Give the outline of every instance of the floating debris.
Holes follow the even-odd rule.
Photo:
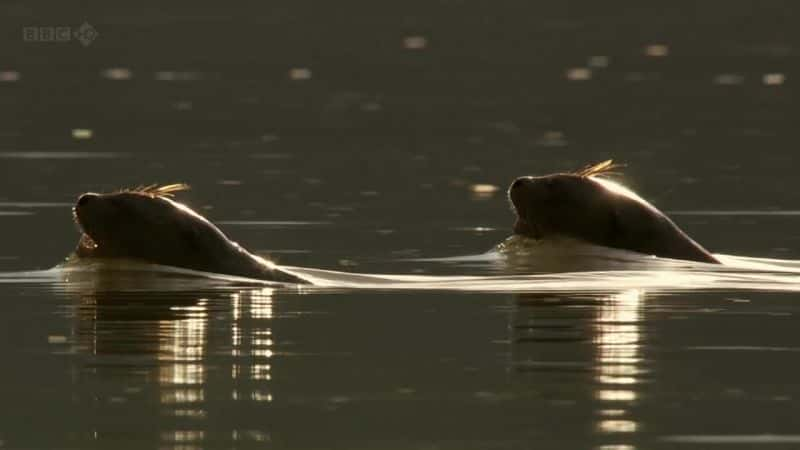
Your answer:
[[[426,37],[417,35],[418,36],[408,36],[403,39],[403,47],[407,49],[414,50],[420,50],[426,48],[428,42]]]
[[[596,56],[592,56],[588,58],[587,65],[592,68],[603,68],[608,67],[610,62],[609,57],[600,55]]]
[[[471,192],[477,195],[483,196],[487,196],[492,195],[498,191],[499,187],[495,185],[489,184],[474,184],[469,187]]]
[[[189,72],[167,71],[159,71],[155,73],[155,79],[159,81],[189,81],[198,80],[202,78],[202,74],[198,72]]]
[[[93,131],[90,129],[82,129],[78,128],[80,129],[73,129],[71,132],[73,138],[76,139],[82,140],[91,139],[93,136]]]
[[[288,74],[290,79],[298,81],[301,80],[308,80],[312,78],[312,71],[307,68],[291,68]]]
[[[591,79],[592,75],[591,69],[582,67],[576,68],[570,68],[566,70],[565,75],[568,80],[573,81],[585,81]]]
[[[564,133],[560,131],[554,131],[550,130],[552,131],[547,131],[535,142],[539,145],[547,147],[562,147],[567,145],[567,142]]]
[[[720,74],[715,76],[712,83],[719,85],[738,85],[744,83],[744,76],[737,74]]]
[[[780,85],[784,84],[786,78],[784,74],[780,73],[771,73],[765,74],[762,78],[763,84],[771,86]]]
[[[47,339],[49,344],[63,344],[67,342],[67,337],[62,335],[49,335]]]
[[[193,103],[190,101],[176,101],[172,103],[172,107],[177,110],[183,111],[187,111],[193,109]]]
[[[20,73],[12,70],[13,71],[0,71],[0,82],[14,82],[19,80],[20,78]]]
[[[630,72],[625,74],[624,79],[625,81],[632,82],[638,82],[645,81],[647,78],[646,74],[639,72]]]
[[[132,71],[126,68],[116,67],[118,68],[110,68],[106,69],[101,72],[101,76],[107,79],[114,80],[128,80],[132,78]]]
[[[373,101],[367,101],[369,102],[362,103],[360,107],[362,111],[367,112],[377,112],[382,110],[383,108],[381,104],[377,102]]]
[[[655,57],[666,57],[669,53],[669,49],[667,45],[661,44],[652,44],[645,47],[644,52],[646,56]]]

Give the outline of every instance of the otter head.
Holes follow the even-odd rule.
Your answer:
[[[510,186],[508,194],[517,215],[513,230],[517,234],[539,239],[557,236],[564,236],[581,239],[593,243],[605,244],[612,240],[618,224],[617,209],[620,196],[635,195],[620,185],[595,176],[600,174],[607,173],[616,168],[610,160],[586,168],[574,173],[562,173],[535,177],[531,176],[518,178]]]
[[[627,188],[602,176],[613,172],[616,166],[610,160],[584,168],[574,173],[565,173],[536,177],[521,177],[514,181],[509,189],[508,194],[517,214],[514,233],[538,239],[562,236],[578,239],[597,245],[633,251],[661,257],[715,263],[720,262],[705,249],[690,238],[673,222],[656,208]]]
[[[185,266],[187,261],[203,261],[215,245],[224,245],[227,241],[223,233],[206,219],[187,207],[168,198],[174,192],[186,189],[186,185],[170,185],[158,187],[154,186],[133,190],[106,194],[86,193],[79,197],[73,209],[75,218],[84,233],[75,252],[80,257],[134,258],[157,264]]]

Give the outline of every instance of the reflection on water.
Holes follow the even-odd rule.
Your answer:
[[[102,358],[92,372],[99,381],[118,372],[122,364],[132,364],[134,368],[144,368],[148,365],[140,358],[153,358],[154,371],[152,375],[157,382],[160,408],[158,414],[198,428],[183,428],[158,434],[164,448],[202,448],[208,431],[204,422],[220,402],[273,402],[273,394],[270,384],[273,361],[273,290],[268,287],[223,294],[206,292],[148,292],[134,296],[122,291],[88,290],[80,294],[75,334],[80,337],[77,349]],[[255,429],[231,429],[226,433],[214,428],[215,440],[221,432],[231,440],[265,441],[268,432]],[[218,321],[224,317],[227,327],[210,329],[209,321]],[[228,386],[227,393],[219,391],[222,386]],[[101,431],[96,440],[107,434]],[[220,355],[225,350],[228,356]]]
[[[158,320],[159,334],[161,338],[157,355],[160,362],[158,376],[159,384],[162,388],[160,397],[166,413],[176,416],[195,417],[204,417],[206,413],[202,403],[205,397],[203,386],[206,380],[204,359],[207,343],[207,327],[208,315],[204,299],[199,299],[196,305],[188,306],[174,306],[169,309],[176,312],[180,318],[175,320]],[[190,433],[176,442],[184,442],[189,435],[198,440],[202,440],[202,433]]]
[[[191,448],[249,447],[265,442],[303,442],[289,447],[318,448],[331,439],[367,448],[374,439],[404,448],[436,443],[446,448],[465,448],[446,437],[472,435],[485,448],[501,447],[507,435],[515,436],[511,449],[531,440],[580,448],[629,449],[653,448],[653,442],[680,443],[739,440],[754,443],[765,422],[748,417],[750,428],[726,437],[726,427],[706,427],[689,419],[696,410],[718,415],[731,403],[761,411],[769,421],[771,408],[791,407],[797,395],[791,371],[783,371],[797,348],[792,320],[797,308],[786,293],[768,309],[761,304],[771,298],[755,293],[725,297],[714,293],[685,296],[632,288],[612,294],[596,292],[530,292],[522,294],[440,292],[436,303],[420,302],[421,290],[292,290],[261,286],[238,287],[211,279],[183,279],[175,272],[109,270],[87,273],[67,272],[38,282],[64,297],[57,308],[42,307],[46,314],[58,309],[61,327],[41,330],[27,342],[46,341],[48,358],[60,358],[67,377],[55,370],[48,378],[68,380],[58,391],[27,394],[33,406],[62,395],[72,399],[79,423],[68,422],[67,431],[53,433],[80,446],[90,441],[107,448],[127,439],[138,447]],[[134,438],[120,435],[129,416],[137,417],[146,431]],[[736,329],[750,326],[757,317],[761,334],[743,334]],[[13,288],[22,275],[0,282],[0,289]],[[758,361],[757,372],[748,373],[743,360]],[[773,443],[792,438],[787,432],[774,435]],[[323,434],[307,434],[307,427],[329,430]],[[20,439],[12,433],[1,436],[10,442]]]
[[[645,372],[646,359],[642,352],[645,292],[633,289],[609,296],[598,296],[563,298],[529,294],[519,296],[512,320],[513,363],[517,372],[526,373],[557,372],[568,376],[583,373],[591,374],[591,379],[579,378],[593,389],[583,401],[595,405],[594,430],[603,437],[600,441],[611,441],[614,445],[600,445],[602,449],[621,448],[632,449],[637,448],[627,436],[641,430],[641,421],[633,409],[640,400],[641,375]]]
[[[287,295],[267,287],[228,291],[128,291],[121,286],[142,286],[142,278],[137,282],[116,280],[114,272],[104,274],[100,272],[90,285],[73,277],[73,289],[78,301],[74,335],[79,337],[76,350],[92,355],[96,362],[91,373],[96,382],[115,376],[128,365],[137,373],[148,366],[145,360],[152,359],[153,373],[145,372],[144,381],[153,378],[157,386],[158,416],[171,419],[175,428],[158,434],[161,445],[170,448],[203,448],[206,442],[258,442],[272,439],[270,427],[232,427],[226,431],[209,425],[225,403],[270,404],[292,395],[275,390],[273,376],[276,360],[275,319],[292,313],[275,311],[276,295]],[[624,437],[637,433],[642,425],[633,408],[640,399],[639,387],[646,359],[642,352],[644,291],[630,290],[615,295],[578,297],[568,299],[536,294],[519,295],[511,319],[511,368],[522,377],[539,374],[552,381],[548,374],[563,373],[578,378],[568,383],[565,398],[555,397],[550,400],[555,405],[590,403],[593,407],[594,433],[619,447],[602,446],[597,448],[638,448]],[[494,402],[515,402],[525,398],[480,388],[475,398],[492,398]],[[353,396],[331,395],[324,400],[324,407],[339,409],[354,401]],[[572,397],[570,391],[582,385],[590,389],[584,399]],[[416,389],[393,389],[398,396],[416,395]],[[95,439],[101,440],[109,434],[100,428]]]
[[[19,28],[73,23],[74,7],[53,3],[47,23],[20,0],[1,6],[10,31],[3,47],[11,66],[0,67],[0,222],[0,312],[3,316],[0,441],[2,448],[277,448],[505,450],[526,448],[620,450],[723,446],[797,446],[800,255],[797,224],[796,44],[797,6],[730,1],[626,5],[624,14],[605,2],[456,2],[414,4],[249,2],[237,13],[217,14],[208,2],[193,2],[190,20],[181,8],[107,8],[92,0],[84,7],[101,35],[91,47],[25,42]],[[176,273],[14,272],[51,267],[74,247],[77,235],[69,212],[77,194],[152,183],[186,182],[195,187],[182,200],[202,211],[245,247],[276,258],[280,264],[304,267],[322,286],[295,290]],[[624,181],[673,217],[693,237],[715,252],[775,259],[722,256],[725,268],[637,260],[606,253],[600,264],[587,264],[597,254],[554,251],[504,260],[496,255],[447,258],[484,252],[508,235],[513,218],[503,191],[516,176],[570,170],[610,157],[627,165]],[[342,274],[352,270],[413,276]]]
[[[640,381],[637,377],[643,372],[642,365],[644,358],[641,352],[642,326],[644,322],[642,315],[643,311],[644,292],[639,290],[630,290],[602,300],[595,322],[593,342],[597,349],[596,353],[595,380],[599,384],[594,396],[604,405],[598,412],[597,428],[599,432],[612,434],[636,432],[640,425],[627,408],[634,405],[639,396],[635,388]]]
[[[269,325],[273,315],[273,289],[265,289],[249,291],[233,295],[233,321],[231,327],[231,340],[232,344],[231,357],[246,357],[246,363],[238,362],[234,363],[231,369],[231,376],[233,380],[254,381],[253,387],[249,389],[234,382],[234,389],[231,393],[231,400],[247,399],[258,402],[272,402],[273,394],[268,388],[271,377],[273,350],[273,340],[272,329]],[[243,323],[249,323],[252,325],[243,329]]]

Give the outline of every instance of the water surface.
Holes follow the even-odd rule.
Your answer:
[[[481,4],[461,1],[379,3],[362,1],[246,3],[221,11],[209,2],[115,5],[98,2],[49,5],[12,1],[1,4],[0,133],[0,302],[3,329],[0,422],[0,448],[114,448],[461,449],[588,448],[615,450],[688,447],[793,448],[800,444],[797,419],[800,346],[796,270],[800,252],[796,150],[797,7],[792,2],[705,1],[696,5],[585,2]],[[627,165],[621,180],[672,217],[693,237],[734,264],[735,269],[590,270],[557,274],[503,273],[494,263],[461,256],[482,254],[507,238],[514,219],[503,191],[516,176],[570,170],[610,158]],[[244,246],[289,266],[331,271],[447,277],[410,287],[405,279],[317,289],[294,289],[161,274],[119,273],[70,281],[50,269],[68,255],[79,237],[69,210],[79,194],[155,183],[192,184],[180,199],[209,217]],[[24,42],[22,27],[77,26],[85,20],[100,32],[92,44]]]

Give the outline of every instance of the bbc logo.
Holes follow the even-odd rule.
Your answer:
[[[64,26],[23,27],[23,40],[26,42],[48,43],[57,42],[67,42],[75,39],[85,47],[92,43],[97,38],[98,32],[88,22],[84,22],[83,24],[76,28]]]
[[[23,30],[23,39],[27,42],[66,42],[71,40],[72,32],[71,27],[25,27]]]

